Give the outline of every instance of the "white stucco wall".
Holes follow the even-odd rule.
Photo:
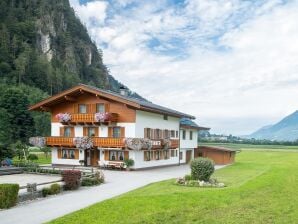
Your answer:
[[[134,123],[117,123],[117,126],[124,127],[125,127],[125,137],[129,137],[131,138],[136,137],[136,124]]]
[[[134,137],[140,138],[144,138],[144,130],[145,128],[160,129],[165,129],[178,131],[179,129],[179,118],[168,116],[168,120],[163,120],[163,115],[142,111],[137,110],[136,113],[136,136]]]
[[[198,135],[197,130],[194,129],[181,129],[180,132],[180,147],[183,148],[192,148],[192,149],[197,147],[198,144],[197,139]],[[184,130],[186,131],[186,136],[185,140],[182,139],[183,133],[182,135],[183,131]],[[190,139],[190,131],[194,132],[193,133],[193,136],[191,141]]]
[[[51,125],[51,136],[60,136],[60,127],[64,126],[60,123],[58,123],[52,122]]]

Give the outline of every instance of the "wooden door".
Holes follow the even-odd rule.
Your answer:
[[[191,161],[192,151],[193,150],[187,150],[186,153],[186,163],[189,163]]]

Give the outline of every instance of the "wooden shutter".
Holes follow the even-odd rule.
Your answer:
[[[88,136],[88,129],[87,128],[89,127],[83,127],[83,136]]]
[[[124,159],[129,159],[129,151],[124,151]]]
[[[79,159],[79,149],[76,149],[75,152],[75,159]]]
[[[109,152],[110,151],[106,150],[105,149],[104,156],[105,161],[109,161]]]
[[[78,108],[78,104],[74,104],[73,107],[73,113],[75,114],[79,113]]]
[[[94,114],[95,112],[96,114],[96,104],[90,104],[90,113]]]
[[[60,127],[60,136],[64,136],[64,127]]]
[[[113,127],[108,127],[108,137],[113,137]]]
[[[105,108],[105,112],[110,112],[110,104],[108,103],[106,103],[104,104]]]
[[[70,127],[70,137],[75,137],[75,131],[74,127]]]
[[[125,127],[121,127],[120,130],[120,137],[123,138],[125,137]]]
[[[61,149],[57,149],[57,156],[60,160],[62,157],[62,150]]]
[[[97,127],[95,127],[95,137],[99,137],[99,128]]]

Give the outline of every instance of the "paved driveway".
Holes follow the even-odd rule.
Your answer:
[[[190,172],[188,165],[180,165],[182,166],[177,166],[162,168],[140,171],[124,172],[126,171],[104,171],[106,179],[106,183],[95,187],[84,187],[76,191],[66,192],[62,194],[39,200],[29,203],[23,204],[7,210],[0,211],[0,224],[7,224],[17,223],[28,224],[39,224],[56,218],[96,203],[119,195],[154,182],[160,181],[185,175],[185,174]],[[215,168],[221,168],[220,166]]]

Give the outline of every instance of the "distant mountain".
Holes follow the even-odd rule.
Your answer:
[[[283,141],[294,141],[298,139],[298,111],[295,111],[295,112],[287,116],[277,123],[273,125],[271,125],[265,126],[248,136],[249,138],[262,139],[272,140]]]

